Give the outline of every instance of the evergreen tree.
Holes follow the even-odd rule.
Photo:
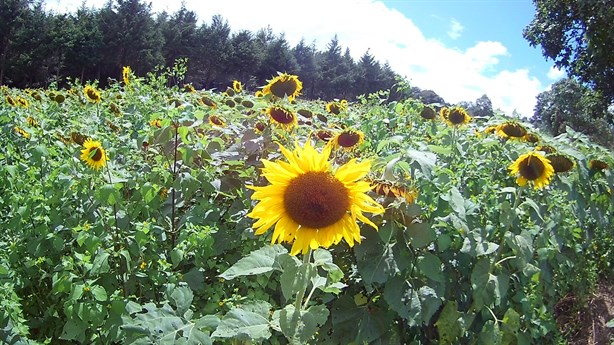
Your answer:
[[[316,52],[315,43],[310,46],[305,44],[304,40],[302,40],[291,50],[298,65],[298,70],[297,74],[300,76],[300,80],[303,82],[303,96],[307,98],[315,98],[315,85],[320,77],[318,73],[318,67],[316,63]]]

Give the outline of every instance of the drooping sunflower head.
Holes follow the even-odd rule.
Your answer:
[[[539,189],[544,187],[549,184],[551,178],[555,172],[553,167],[548,159],[538,152],[534,151],[522,155],[508,167],[511,175],[518,175],[516,182],[521,186],[525,186],[528,181],[532,181],[534,185],[534,189]]]
[[[561,173],[566,172],[572,169],[575,165],[574,161],[569,157],[565,155],[561,154],[550,154],[545,157],[550,161],[555,173]]]
[[[306,118],[312,118],[313,116],[313,112],[311,110],[305,109],[300,109],[296,112],[300,115]]]
[[[84,89],[84,94],[89,101],[95,103],[99,103],[101,100],[100,92],[93,87],[89,85],[86,85]]]
[[[243,86],[241,82],[237,80],[234,80],[233,83],[233,90],[237,93],[238,93],[242,92],[243,88]]]
[[[323,141],[328,142],[333,138],[333,134],[332,132],[328,130],[322,129],[323,130],[318,130],[316,133],[317,138]]]
[[[81,152],[80,159],[93,169],[98,170],[105,166],[106,166],[107,158],[105,151],[99,141],[95,141],[91,139],[87,139],[83,144],[84,148]]]
[[[420,116],[424,119],[428,120],[432,120],[436,118],[436,112],[434,108],[430,106],[425,106],[422,110],[420,114]]]
[[[89,139],[87,135],[84,135],[78,132],[74,131],[70,133],[70,137],[71,141],[79,145],[82,145],[86,142],[85,141]]]
[[[527,142],[532,143],[538,143],[540,140],[539,136],[537,134],[533,133],[527,133],[522,139]]]
[[[591,159],[589,162],[589,169],[594,170],[604,170],[609,168],[609,166],[606,162],[596,159]]]
[[[447,124],[451,126],[459,126],[467,124],[471,119],[464,108],[457,106],[456,107],[448,108],[445,107],[440,110],[440,114]]]
[[[217,103],[211,98],[207,96],[204,96],[200,98],[199,102],[202,104],[212,108],[215,109],[217,108]]]
[[[497,126],[496,131],[497,135],[503,138],[518,138],[516,139],[523,138],[527,134],[527,130],[520,124],[516,122],[512,121],[507,121]]]
[[[327,248],[344,240],[351,246],[361,242],[360,230],[357,219],[377,229],[376,225],[362,213],[368,212],[376,215],[384,212],[384,208],[366,194],[371,188],[370,183],[362,180],[369,171],[371,165],[370,161],[357,162],[354,158],[333,172],[328,161],[332,147],[326,146],[320,154],[308,140],[303,148],[297,144],[294,151],[289,151],[280,144],[281,151],[288,162],[263,160],[264,166],[262,173],[271,184],[263,187],[249,187],[255,191],[251,198],[260,201],[247,216],[255,219],[254,227],[256,235],[261,235],[274,225],[272,243],[292,243],[291,255],[306,253],[311,249],[322,247]]]
[[[14,107],[17,106],[17,103],[14,98],[9,95],[7,95],[5,99],[6,99],[6,102],[10,105]]]
[[[299,123],[296,116],[293,112],[286,108],[281,106],[270,106],[266,111],[266,113],[270,118],[272,124],[279,126],[287,130],[291,129]]]
[[[226,122],[219,116],[215,115],[210,115],[208,118],[208,123],[215,127],[224,127],[226,126]]]
[[[268,82],[268,84],[261,90],[264,95],[270,94],[278,98],[283,98],[287,97],[291,101],[295,99],[300,93],[302,89],[302,82],[298,78],[298,76],[285,73],[282,73],[277,76]]]
[[[185,84],[183,87],[184,91],[188,93],[194,93],[196,91],[193,85],[191,84]]]
[[[32,116],[28,116],[26,119],[26,123],[27,122],[29,126],[33,127],[37,127],[39,126],[39,122],[34,118]]]
[[[17,97],[17,104],[22,107],[27,109],[29,107],[29,103],[25,98],[21,97]]]
[[[122,78],[125,85],[130,85],[130,81],[131,69],[129,66],[124,66],[122,70]]]
[[[364,140],[364,134],[361,130],[345,129],[344,130],[335,135],[331,142],[336,148],[342,148],[349,151],[354,149],[358,147]]]
[[[17,126],[15,126],[14,129],[15,133],[16,133],[21,136],[27,139],[31,137],[30,133],[29,133],[23,129]]]
[[[410,204],[414,203],[418,195],[417,191],[408,188],[402,185],[388,181],[384,180],[375,180],[371,182],[372,191],[385,197],[404,199],[406,203]]]

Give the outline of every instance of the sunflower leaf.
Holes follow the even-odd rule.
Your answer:
[[[434,153],[430,152],[425,152],[412,149],[407,149],[406,154],[410,158],[419,164],[422,172],[427,178],[431,178],[431,173],[437,161],[437,157]]]
[[[248,256],[242,258],[227,270],[220,275],[220,277],[229,280],[241,276],[260,274],[273,271],[276,257],[281,254],[287,253],[287,249],[281,245],[277,244],[271,246],[267,246],[251,252]]]

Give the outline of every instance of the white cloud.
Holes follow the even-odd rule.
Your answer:
[[[448,29],[447,35],[454,40],[460,37],[462,32],[463,32],[464,28],[460,22],[453,18],[451,21],[449,31]]]
[[[555,81],[562,78],[566,76],[566,72],[563,70],[562,70],[555,66],[552,66],[547,73],[547,77],[552,80],[556,80]]]
[[[516,110],[526,117],[532,116],[536,95],[545,90],[541,82],[526,69],[504,70],[499,66],[500,59],[510,58],[511,54],[501,42],[489,41],[478,42],[470,48],[462,50],[445,46],[441,41],[425,37],[417,26],[400,12],[389,8],[378,0],[314,0],[306,2],[293,2],[292,12],[288,12],[288,2],[284,0],[270,0],[265,3],[256,1],[215,1],[185,0],[186,8],[195,12],[202,21],[209,23],[212,15],[221,14],[233,30],[247,29],[254,32],[269,25],[275,33],[284,33],[290,44],[294,45],[304,38],[307,43],[315,42],[318,49],[323,50],[336,34],[341,45],[349,48],[354,58],[358,59],[368,49],[381,62],[388,62],[394,71],[410,79],[412,85],[425,89],[432,89],[448,102],[473,101],[485,93],[491,98],[494,108],[499,108],[509,114]],[[179,9],[181,3],[162,0],[151,0],[153,12],[165,11],[172,13]],[[79,7],[82,0],[48,0],[46,4],[50,8],[62,9]],[[86,0],[87,6],[92,6],[96,0]]]

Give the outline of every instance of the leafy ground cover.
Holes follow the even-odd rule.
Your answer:
[[[460,108],[435,109],[411,99],[390,103],[384,91],[347,101],[320,102],[300,99],[298,78],[281,74],[256,94],[246,92],[238,81],[224,90],[195,90],[189,86],[168,86],[170,81],[182,80],[182,67],[176,66],[137,78],[127,67],[122,80],[103,90],[74,81],[68,89],[19,90],[3,87],[0,109],[0,211],[0,285],[0,339],[12,344],[43,343],[115,343],[206,344],[215,343],[416,343],[530,344],[563,342],[571,330],[587,326],[561,319],[562,311],[582,304],[596,289],[598,281],[611,275],[614,259],[612,154],[571,129],[554,139],[523,122],[498,116],[472,119]],[[302,174],[294,165],[335,171],[340,193],[352,190],[351,206],[370,198],[383,206],[342,211],[346,225],[333,228],[330,237],[283,232],[271,245],[273,231],[253,225],[258,218],[274,224],[281,211],[272,206],[255,211],[258,204],[271,206],[256,188],[294,181],[283,174]],[[305,209],[314,212],[308,201],[334,209],[336,197],[312,180],[316,193],[305,191]],[[351,233],[335,234],[357,223],[361,236],[353,242]],[[313,154],[296,154],[308,142],[315,148]],[[325,224],[294,214],[283,218]],[[307,243],[296,250],[285,241]]]

